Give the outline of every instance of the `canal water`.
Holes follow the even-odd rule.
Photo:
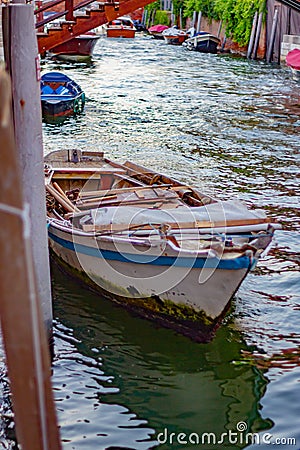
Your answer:
[[[236,448],[267,449],[300,449],[300,235],[299,169],[300,165],[300,85],[292,80],[288,69],[226,55],[204,55],[141,36],[131,40],[99,39],[91,64],[68,64],[47,60],[42,63],[43,72],[60,69],[80,83],[86,94],[85,113],[58,124],[43,124],[45,152],[66,148],[104,151],[110,158],[130,159],[199,187],[202,191],[222,199],[239,198],[251,207],[259,207],[283,225],[277,232],[270,251],[243,283],[234,299],[232,308],[212,343],[199,344],[132,315],[84,287],[65,275],[52,262],[55,344],[56,355],[53,366],[53,383],[62,442],[64,450],[163,449],[232,449]],[[13,449],[13,444],[2,425],[0,449]],[[7,388],[3,382],[2,413],[6,406]]]

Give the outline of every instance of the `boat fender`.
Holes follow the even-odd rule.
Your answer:
[[[79,99],[75,99],[74,102],[74,113],[76,113],[80,112],[80,106]]]

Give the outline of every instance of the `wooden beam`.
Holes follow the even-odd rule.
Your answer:
[[[29,217],[27,207],[23,202],[18,160],[14,139],[11,111],[10,84],[9,77],[4,71],[0,71],[0,134],[2,165],[2,170],[0,180],[0,215],[1,219],[0,236],[0,309],[1,325],[6,355],[6,360],[10,382],[17,439],[23,450],[61,450],[52,390],[51,385],[51,370],[48,344],[45,331],[37,292],[32,254]]]
[[[71,212],[80,212],[80,210],[74,205],[72,203],[65,194],[63,196],[59,191],[49,184],[46,185],[46,189],[61,205],[66,211]]]
[[[254,225],[259,225],[267,223],[270,223],[270,219],[259,218],[253,219],[224,220],[214,222],[207,220],[200,221],[182,222],[165,222],[155,225],[168,225],[172,229],[177,229],[181,230],[188,229],[211,229],[233,227],[238,227]],[[87,224],[82,227],[84,231],[88,232],[93,231],[106,232],[123,231],[127,231],[140,228],[144,230],[153,230],[153,225],[147,224],[117,224],[105,224],[101,225],[93,224]],[[153,224],[155,223],[153,220]]]
[[[6,50],[6,65],[10,74],[12,83],[14,131],[16,145],[24,199],[30,206],[30,215],[31,235],[35,237],[32,241],[33,257],[36,267],[36,277],[39,296],[42,306],[45,324],[49,334],[49,341],[52,342],[52,310],[51,287],[49,263],[49,253],[47,243],[47,229],[46,214],[44,165],[40,87],[40,73],[39,60],[34,23],[34,8],[32,4],[21,4],[13,3],[2,9],[6,24],[5,28],[4,39]]]

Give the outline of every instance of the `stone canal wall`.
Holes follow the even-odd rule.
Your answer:
[[[286,57],[289,51],[290,51],[296,48],[300,50],[300,35],[283,35],[283,40],[281,46],[280,60],[281,64],[285,64],[286,62]]]

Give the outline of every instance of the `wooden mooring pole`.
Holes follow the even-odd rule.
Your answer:
[[[48,344],[42,318],[40,304],[37,291],[31,245],[29,204],[23,201],[21,189],[22,182],[19,170],[18,157],[15,146],[13,126],[11,116],[11,89],[9,77],[4,71],[0,69],[0,132],[1,154],[0,201],[0,215],[1,219],[0,236],[0,310],[1,326],[6,356],[6,361],[10,383],[17,440],[23,450],[61,450],[51,383],[50,361]]]
[[[257,57],[257,52],[258,50],[260,37],[262,25],[263,15],[262,11],[261,13],[259,13],[257,25],[256,34],[254,43],[252,59],[254,59],[254,61]]]
[[[38,51],[34,21],[34,8],[32,4],[18,3],[14,2],[3,8],[3,33],[6,65],[11,76],[13,99],[13,112],[14,128],[18,162],[20,170],[24,198],[30,206],[30,220],[33,254],[38,292],[42,308],[45,327],[47,331],[50,347],[52,339],[52,306],[49,261],[49,256],[47,242],[46,212],[43,161],[42,122],[41,115],[39,56]]]
[[[3,8],[0,2],[0,66],[4,59],[4,52],[3,43],[2,26],[2,10]]]
[[[256,11],[253,19],[251,32],[249,41],[248,45],[247,54],[247,58],[249,59],[251,58],[254,42],[255,37],[256,33],[257,24],[258,16],[258,12]]]
[[[195,11],[193,11],[192,26],[194,29],[196,25],[197,12]]]
[[[202,11],[200,11],[198,12],[197,25],[196,31],[198,34],[201,30],[201,25]]]
[[[276,33],[278,18],[278,8],[275,8],[274,16],[273,19],[271,32],[270,39],[269,39],[267,52],[266,59],[266,60],[269,64],[272,60],[274,45]]]

